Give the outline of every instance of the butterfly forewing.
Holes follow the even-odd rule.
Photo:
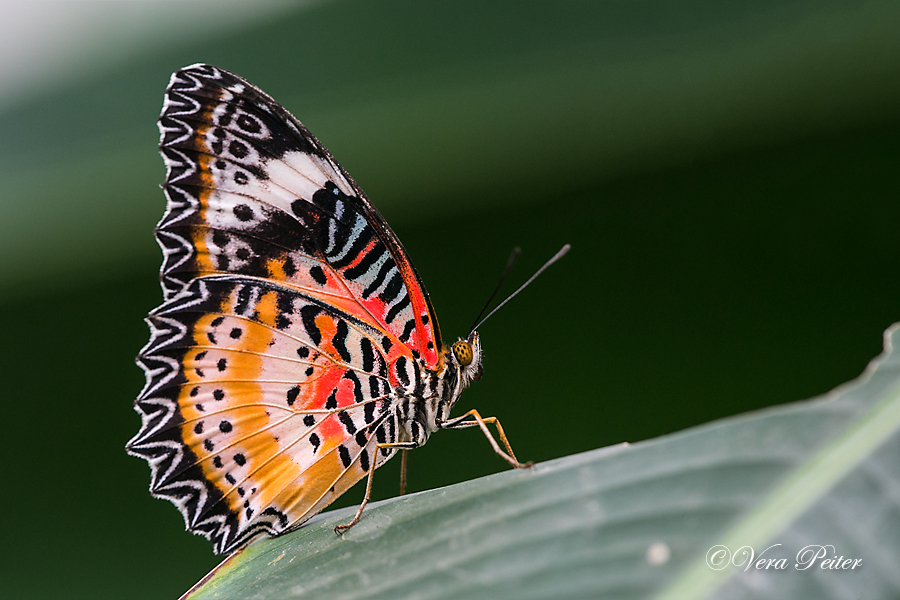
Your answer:
[[[207,65],[194,65],[172,75],[160,121],[161,149],[168,171],[164,187],[169,205],[156,233],[165,257],[160,276],[166,301],[148,317],[152,338],[138,358],[148,380],[135,405],[143,420],[142,430],[129,444],[129,451],[147,459],[152,469],[151,491],[176,503],[191,530],[211,538],[217,552],[228,552],[260,531],[278,533],[309,518],[391,455],[392,449],[376,451],[375,444],[396,439],[393,382],[413,379],[411,368],[435,368],[439,361],[440,337],[428,297],[400,242],[358,187],[305,128],[267,95],[237,76]]]
[[[194,66],[173,74],[160,122],[161,151],[169,169],[165,190],[170,202],[156,234],[166,254],[161,276],[168,298],[195,276],[217,273],[239,273],[279,281],[324,298],[384,330],[419,355],[428,367],[437,365],[440,341],[431,305],[402,245],[358,187],[306,128],[260,90],[236,76],[210,66]]]

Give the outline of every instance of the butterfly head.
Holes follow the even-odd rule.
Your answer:
[[[476,331],[472,331],[467,339],[461,339],[455,342],[452,347],[452,355],[453,359],[459,367],[461,376],[463,380],[466,384],[481,378],[482,374],[482,368],[481,363],[482,355],[479,335]]]

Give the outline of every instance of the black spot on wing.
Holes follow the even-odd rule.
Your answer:
[[[421,377],[421,372],[420,367],[418,361],[412,361],[413,368],[414,372],[415,388],[415,392],[414,392],[417,397],[422,397],[424,394],[424,386]]]
[[[292,407],[296,400],[301,390],[300,386],[298,385],[289,389],[287,393],[287,405]]]
[[[309,271],[310,275],[317,284],[324,286],[327,282],[327,278],[323,270],[320,266],[316,265],[311,267]]]
[[[406,323],[403,331],[398,339],[402,342],[405,343],[409,341],[411,335],[415,328],[415,324],[414,320],[410,319]]]
[[[237,299],[234,310],[236,314],[241,315],[245,314],[248,308],[251,298],[251,288],[245,285],[238,288]]]
[[[279,313],[285,314],[287,315],[294,314],[295,309],[292,295],[290,294],[281,292],[277,294],[276,301],[276,307]]]
[[[323,187],[316,191],[312,197],[312,201],[316,206],[337,219],[335,214],[337,203],[339,200],[347,197],[340,192],[332,181],[326,181]],[[346,217],[343,222],[347,222]]]
[[[243,113],[236,118],[236,125],[243,131],[252,134],[258,134],[261,130],[260,123],[249,115]]]
[[[229,143],[228,147],[228,151],[233,157],[238,159],[242,159],[246,158],[250,151],[247,145],[242,141],[235,139]]]
[[[309,204],[306,200],[298,198],[291,203],[291,209],[294,214],[298,217],[303,217],[309,214]]]
[[[292,278],[296,274],[297,270],[296,266],[292,258],[289,256],[285,258],[282,267],[284,272],[287,277]]]
[[[400,274],[396,270],[386,285],[383,291],[379,294],[378,298],[384,302],[389,303],[393,302],[400,292],[403,284]]]
[[[292,325],[292,321],[288,315],[292,315],[295,310],[292,295],[285,293],[278,293],[276,297],[276,304],[277,312],[275,318],[275,329],[282,330],[288,329]]]
[[[381,381],[379,377],[372,375],[369,379],[370,394],[372,398],[378,398],[381,394]]]
[[[339,420],[344,426],[348,433],[352,435],[356,432],[356,427],[351,416],[345,411],[341,411],[338,415]]]
[[[336,332],[332,340],[332,345],[338,353],[342,360],[349,364],[352,360],[352,356],[346,346],[346,342],[349,331],[347,323],[343,320],[337,320]]]
[[[307,334],[314,345],[319,346],[322,339],[321,332],[315,322],[315,318],[323,311],[319,307],[309,304],[300,309],[301,321]]]
[[[374,350],[370,339],[363,337],[360,342],[360,346],[362,358],[362,370],[370,374],[374,370],[375,358]]]
[[[410,299],[407,293],[404,292],[403,298],[395,303],[389,310],[385,317],[385,322],[390,324],[403,309],[410,305]]]
[[[228,254],[223,252],[216,255],[216,269],[220,271],[230,271],[230,260]]]
[[[345,373],[342,378],[351,381],[353,385],[354,403],[360,403],[364,401],[362,390],[362,386],[358,376],[355,371],[348,369]]]
[[[339,452],[340,458],[344,467],[344,468],[348,468],[351,464],[351,459],[350,454],[348,450],[345,446],[341,445],[339,447]]]
[[[407,362],[408,362],[405,356],[401,356],[396,360],[395,365],[396,374],[398,378],[404,387],[408,387],[410,383],[409,375],[406,369]]]
[[[248,222],[254,220],[254,214],[252,209],[248,205],[244,204],[239,204],[234,207],[233,212],[236,218],[240,221],[244,222]],[[234,145],[232,143],[232,148]]]
[[[360,454],[360,466],[364,472],[368,472],[370,465],[368,451],[364,448]]]

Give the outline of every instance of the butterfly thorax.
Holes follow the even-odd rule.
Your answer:
[[[424,370],[420,385],[411,395],[401,392],[397,406],[398,442],[414,442],[420,446],[426,443],[431,434],[442,427],[451,418],[450,413],[464,390],[472,382],[480,378],[482,372],[480,339],[477,332],[472,332],[468,338],[459,340],[451,346],[442,348],[442,356],[438,369],[434,371]]]

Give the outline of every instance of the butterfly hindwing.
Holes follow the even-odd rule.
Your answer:
[[[151,490],[156,494],[184,504],[190,527],[199,531],[215,522],[214,541],[222,552],[261,528],[275,534],[315,513],[313,509],[339,495],[332,488],[340,480],[351,485],[391,454],[376,455],[374,443],[389,440],[395,428],[388,392],[388,355],[371,343],[372,327],[294,290],[237,275],[196,279],[147,318],[153,331],[166,333],[154,337],[138,358],[151,373],[153,365],[178,365],[178,372],[164,377],[148,377],[148,385],[137,402],[162,407],[169,414],[132,442],[132,451],[164,461],[166,468],[156,471]]]

